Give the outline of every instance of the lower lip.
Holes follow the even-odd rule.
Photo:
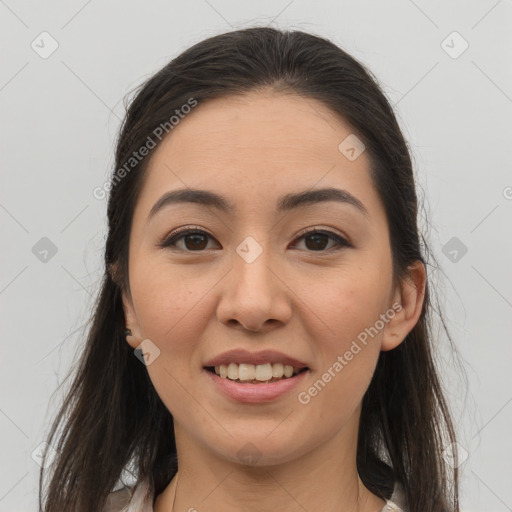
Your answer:
[[[282,396],[300,384],[309,372],[309,370],[303,371],[292,377],[269,383],[252,384],[248,383],[238,383],[222,377],[205,369],[203,369],[214,384],[222,393],[239,402],[246,403],[259,403],[270,402]]]

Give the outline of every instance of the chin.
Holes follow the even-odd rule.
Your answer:
[[[233,463],[254,468],[260,467],[273,466],[287,463],[296,459],[300,456],[296,440],[292,445],[289,437],[285,436],[270,441],[266,435],[262,434],[259,436],[241,436],[239,441],[235,441],[235,435],[230,441],[229,445],[220,450],[218,444],[213,450],[221,457]]]

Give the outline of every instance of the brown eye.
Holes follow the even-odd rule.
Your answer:
[[[350,244],[346,240],[335,233],[330,231],[313,229],[305,233],[303,233],[299,240],[304,239],[306,247],[309,251],[326,252],[332,249],[337,250],[346,247],[350,247]],[[329,240],[334,242],[334,247],[325,247],[329,244]]]
[[[198,233],[193,233],[183,237],[185,242],[185,246],[190,250],[200,250],[205,248],[207,244],[207,238],[205,235]]]
[[[179,250],[183,249],[190,252],[199,252],[207,248],[208,240],[211,236],[207,233],[203,231],[195,229],[185,229],[171,234],[171,235],[159,245],[164,248],[176,248]],[[184,243],[184,249],[183,246],[179,247],[178,244],[182,239]]]
[[[315,250],[320,250],[325,249],[325,245],[329,243],[330,238],[327,234],[323,233],[316,233],[306,236],[306,245],[308,249]],[[307,243],[309,241],[311,241],[311,245]]]

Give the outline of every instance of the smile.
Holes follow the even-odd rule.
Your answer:
[[[302,382],[310,373],[309,368],[305,367],[295,373],[292,366],[292,374],[289,378],[284,375],[284,367],[282,377],[271,377],[269,380],[259,381],[255,379],[245,380],[232,380],[227,376],[223,378],[220,374],[220,366],[218,370],[219,374],[215,373],[215,367],[208,367],[203,369],[204,374],[208,378],[214,389],[223,396],[240,403],[253,404],[258,404],[271,402],[287,395]],[[229,371],[229,364],[223,371]],[[233,363],[235,367],[244,366]],[[268,367],[266,371],[268,377]],[[267,364],[273,368],[273,365]]]
[[[264,383],[275,382],[280,380],[289,378],[303,371],[307,370],[307,367],[301,368],[294,367],[290,365],[284,365],[281,363],[266,363],[257,365],[244,363],[231,363],[227,365],[220,365],[207,368],[210,372],[213,372],[222,378],[241,383],[252,383],[257,384],[262,382]]]

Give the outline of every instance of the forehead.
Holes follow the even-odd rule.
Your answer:
[[[355,135],[350,125],[319,101],[290,93],[285,94],[263,89],[242,95],[216,99],[200,103],[177,124],[152,155],[137,208],[148,213],[156,200],[167,191],[185,187],[215,190],[231,198],[232,202],[241,207],[240,202],[266,208],[272,197],[307,189],[333,186],[348,190],[363,202],[378,201],[370,177],[370,160],[366,151],[352,161],[339,149],[340,143]]]

